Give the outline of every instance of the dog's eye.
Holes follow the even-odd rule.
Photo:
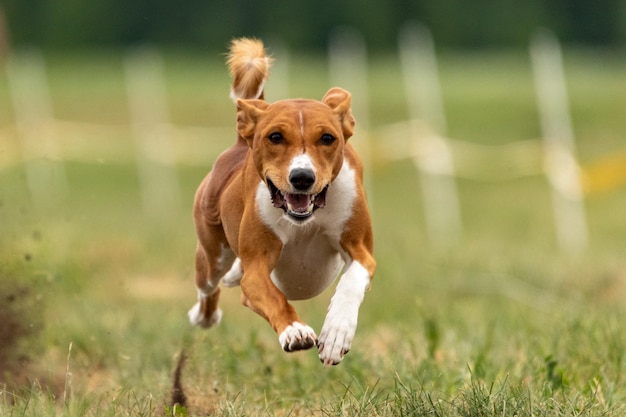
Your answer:
[[[280,144],[284,142],[284,139],[281,133],[277,132],[272,132],[268,137],[269,141],[274,144]]]
[[[319,142],[321,145],[332,145],[335,141],[336,140],[334,136],[330,134],[323,134],[320,139]]]

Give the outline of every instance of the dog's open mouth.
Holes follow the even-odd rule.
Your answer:
[[[319,194],[293,193],[283,193],[275,186],[271,180],[267,179],[268,186],[274,207],[281,208],[291,217],[298,220],[303,220],[311,216],[316,209],[325,207],[326,202],[326,195],[328,184]]]

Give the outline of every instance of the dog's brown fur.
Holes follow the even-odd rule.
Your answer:
[[[350,94],[339,88],[331,88],[321,101],[307,100],[285,100],[270,104],[263,100],[263,87],[268,75],[270,63],[259,40],[242,39],[232,42],[228,63],[233,80],[231,95],[237,102],[237,142],[216,160],[212,170],[200,185],[196,194],[193,213],[198,237],[196,256],[196,285],[199,291],[199,302],[189,314],[193,322],[204,327],[209,327],[219,322],[221,315],[218,305],[220,279],[227,285],[241,284],[243,304],[265,318],[280,336],[284,349],[288,351],[309,348],[319,343],[320,358],[326,363],[336,364],[349,348],[356,324],[355,304],[357,309],[363,295],[342,293],[337,299],[347,298],[350,314],[336,304],[333,319],[318,341],[315,333],[302,322],[287,298],[308,298],[320,292],[336,277],[300,276],[281,281],[282,292],[271,274],[294,275],[294,267],[314,265],[313,261],[293,260],[294,256],[320,256],[321,263],[341,257],[349,265],[357,264],[346,280],[349,286],[367,274],[367,285],[374,274],[373,241],[370,218],[362,183],[362,166],[348,139],[353,133],[354,121],[350,109]],[[311,231],[319,217],[331,212],[325,208],[327,190],[339,190],[334,183],[342,170],[349,169],[355,179],[345,187],[352,195],[345,197],[348,214],[342,214],[339,232],[323,225],[318,234]],[[315,172],[314,181],[306,191],[296,190],[287,168],[302,154]],[[290,248],[312,238],[324,250],[334,252],[322,255]],[[292,226],[268,224],[268,216],[273,218],[282,214],[283,209]],[[299,205],[307,198],[310,206],[297,208],[298,213],[288,213],[288,203]],[[281,230],[286,229],[295,234],[294,243],[288,243]],[[275,207],[258,197],[268,189]],[[326,242],[318,236],[324,233],[337,236]],[[334,353],[324,352],[324,342],[330,345]],[[334,266],[318,265],[323,270],[333,271]],[[242,264],[232,266],[237,257]],[[289,222],[278,217],[277,222]],[[329,205],[337,204],[336,198]]]

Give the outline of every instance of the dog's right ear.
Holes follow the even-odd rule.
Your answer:
[[[262,116],[269,105],[268,103],[262,100],[253,99],[249,100],[241,99],[237,99],[237,130],[240,136],[245,139],[249,146],[252,147],[252,143],[256,126],[258,121]]]

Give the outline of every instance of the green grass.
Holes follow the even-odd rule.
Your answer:
[[[268,324],[239,304],[239,288],[223,290],[221,326],[204,332],[188,325],[186,312],[196,299],[192,276],[195,239],[190,215],[193,192],[216,155],[233,137],[179,138],[184,153],[207,159],[205,164],[182,162],[176,166],[184,205],[156,223],[144,217],[128,121],[120,53],[112,52],[47,57],[56,118],[118,127],[111,133],[63,132],[68,144],[89,143],[89,156],[64,163],[70,190],[56,206],[36,207],[30,198],[22,164],[13,161],[0,166],[0,306],[19,294],[11,313],[26,330],[4,363],[0,357],[0,410],[1,416],[131,416],[196,415],[439,416],[622,416],[626,410],[626,357],[624,229],[625,187],[589,197],[586,201],[591,243],[584,253],[570,257],[557,249],[548,184],[541,176],[486,182],[458,179],[465,235],[459,243],[444,251],[431,247],[426,236],[419,182],[411,162],[374,160],[369,195],[373,205],[378,272],[363,305],[353,349],[339,366],[325,370],[314,351],[284,354]],[[493,53],[478,55],[447,54],[439,62],[450,136],[480,144],[499,144],[540,137],[528,58],[522,55]],[[566,51],[567,72],[578,151],[584,165],[610,153],[624,151],[624,61],[600,52]],[[219,60],[197,54],[172,51],[165,56],[171,119],[177,126],[222,127],[234,124],[226,71]],[[400,73],[393,56],[372,58],[369,70],[372,130],[407,118]],[[314,57],[292,57],[289,87],[292,95],[320,98],[330,85],[323,60]],[[302,317],[319,331],[332,290],[313,300],[295,303]],[[188,357],[181,375],[189,409],[169,408],[174,368],[182,350]],[[0,79],[0,115],[0,129],[13,123],[4,77]],[[6,162],[7,148],[15,142],[0,142],[0,162]],[[380,147],[390,138],[372,136]]]

